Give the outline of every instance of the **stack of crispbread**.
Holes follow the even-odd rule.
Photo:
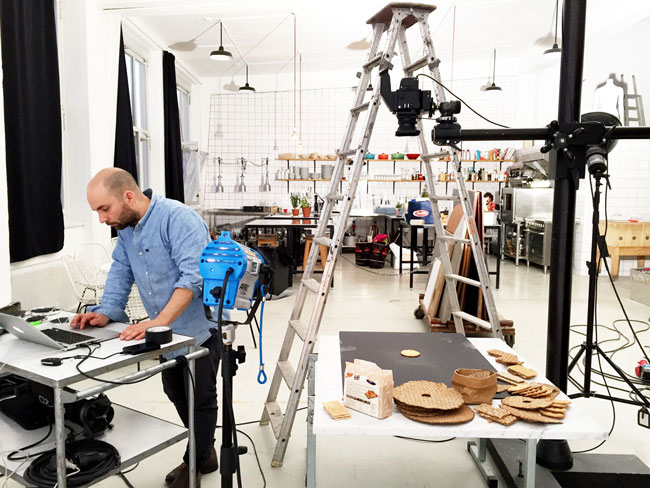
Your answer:
[[[393,389],[393,398],[400,412],[406,417],[415,421],[433,424],[455,424],[468,422],[472,420],[474,416],[473,410],[466,406],[460,393],[442,383],[420,380],[407,382]]]

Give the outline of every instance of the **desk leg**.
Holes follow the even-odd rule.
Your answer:
[[[414,255],[414,246],[417,246],[417,236],[418,234],[416,228],[412,227],[411,228],[410,236],[411,240],[410,252],[409,275],[409,288],[413,288]]]
[[[488,488],[497,488],[498,484],[498,478],[493,473],[488,463],[486,462],[487,458],[487,443],[486,439],[482,438],[478,440],[478,447],[475,441],[467,442],[467,449],[478,468],[481,474],[486,481]]]
[[[191,378],[195,378],[195,361],[190,359],[187,363],[186,382],[187,387],[188,409],[188,424],[189,434],[188,438],[189,448],[189,488],[196,488],[196,457],[195,434],[195,426],[194,409],[195,405],[193,382]],[[192,346],[188,349],[193,353],[196,347]]]
[[[62,389],[59,387],[54,387],[54,403],[55,425],[56,454],[57,470],[57,488],[66,488],[67,485],[66,474],[65,429],[64,424],[64,406],[62,396]]]
[[[537,439],[526,439],[526,448],[525,475],[525,488],[535,488],[536,456]]]
[[[308,402],[307,425],[307,448],[306,471],[306,488],[315,488],[316,484],[316,437],[313,433],[313,419],[315,404],[315,362],[317,359],[317,354],[309,354],[308,371]]]

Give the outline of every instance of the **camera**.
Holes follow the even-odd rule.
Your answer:
[[[398,128],[395,135],[399,137],[406,136],[418,136],[420,133],[416,126],[418,116],[423,112],[427,111],[431,117],[435,108],[430,91],[419,89],[417,79],[409,77],[401,79],[399,90],[391,91],[391,83],[388,70],[383,70],[380,75],[380,92],[386,104],[391,111],[396,114],[398,121]]]

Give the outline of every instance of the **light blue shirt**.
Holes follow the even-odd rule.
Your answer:
[[[137,285],[144,306],[150,318],[155,318],[167,304],[176,288],[192,290],[193,300],[177,319],[170,325],[174,333],[194,337],[198,346],[210,337],[209,329],[218,326],[206,318],[202,301],[202,290],[203,280],[199,270],[200,254],[210,241],[208,229],[205,223],[195,211],[180,202],[154,194],[147,211],[135,226],[118,231],[118,240],[112,255],[113,261],[107,279],[101,304],[87,308],[88,312],[104,313],[113,321],[129,323],[129,319],[124,310],[134,280]],[[177,351],[164,356],[170,358],[180,355],[183,351]]]

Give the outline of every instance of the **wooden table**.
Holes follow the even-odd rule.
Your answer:
[[[637,256],[637,261],[638,267],[645,267],[645,256],[650,256],[650,222],[614,222],[610,221],[607,225],[607,231],[606,240],[611,259],[611,272],[613,277],[617,277],[619,272],[619,262],[620,256]],[[599,228],[601,235],[605,232],[605,221],[600,221]]]

